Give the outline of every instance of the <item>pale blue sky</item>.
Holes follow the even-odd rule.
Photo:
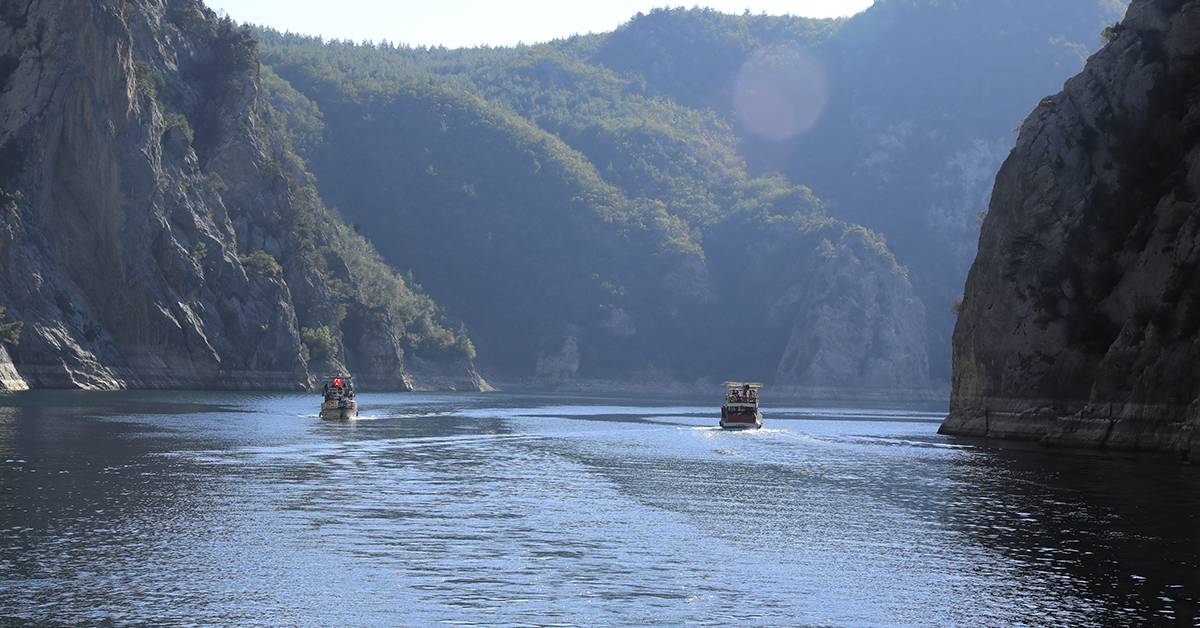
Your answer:
[[[262,24],[280,30],[339,39],[380,41],[386,39],[397,44],[456,47],[469,47],[478,45],[511,46],[520,42],[531,44],[592,32],[609,32],[639,13],[663,6],[694,6],[697,2],[673,4],[656,0],[590,0],[586,2],[567,0],[343,0],[331,3],[327,0],[205,0],[210,8],[225,12],[236,21]],[[740,14],[749,9],[752,13],[783,14],[811,17],[831,17],[855,14],[870,6],[874,0],[709,0],[698,4],[728,13]]]

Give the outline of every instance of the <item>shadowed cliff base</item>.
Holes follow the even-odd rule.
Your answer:
[[[712,397],[717,406],[726,388],[718,381],[703,379],[689,382],[667,377],[631,377],[626,379],[577,378],[556,380],[531,378],[527,379],[490,380],[486,390],[498,390],[508,392],[532,392],[667,395]],[[916,389],[813,386],[797,386],[778,384],[763,386],[761,394],[767,404],[808,400],[823,402],[851,401],[858,402],[945,402],[949,397],[948,389],[935,387]],[[416,367],[409,367],[415,373]]]
[[[1196,438],[1200,419],[1200,194],[1200,1],[1139,0],[1132,3],[1123,22],[1105,30],[1108,45],[1089,60],[1084,72],[1066,82],[1064,91],[1043,101],[1023,123],[1017,144],[999,172],[955,332],[952,406],[941,433],[1021,439],[1056,445],[1179,453],[1193,460],[1200,449]]]
[[[411,384],[412,390],[471,391],[488,392],[496,390],[476,370],[471,360],[463,359],[458,361],[446,360],[429,360],[410,355],[406,360],[405,367],[407,371],[406,377]]]
[[[1200,459],[1200,432],[1191,422],[1161,419],[1175,413],[1176,408],[1153,405],[1121,408],[1127,415],[1112,415],[1110,409],[1091,408],[1076,412],[1066,412],[1051,402],[1034,402],[1027,399],[977,399],[964,410],[962,400],[952,400],[952,410],[938,432],[947,435],[1033,441],[1053,447],[1092,448],[1177,454],[1186,460]]]
[[[944,401],[949,397],[947,389],[937,387],[904,389],[898,388],[882,388],[803,386],[778,385],[765,389],[764,393],[783,399],[808,399],[830,401],[842,400],[904,402],[915,401]]]

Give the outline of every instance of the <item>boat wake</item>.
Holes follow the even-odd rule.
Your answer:
[[[359,415],[355,417],[349,417],[342,419],[326,419],[331,422],[348,422],[357,421],[378,420],[388,418],[395,418],[392,417]],[[300,418],[324,418],[317,414],[310,414],[302,414],[296,415]]]

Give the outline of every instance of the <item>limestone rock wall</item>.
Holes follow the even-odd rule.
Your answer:
[[[914,294],[903,269],[862,230],[850,230],[835,244],[828,240],[805,260],[801,280],[788,287],[771,305],[769,321],[790,320],[791,329],[770,390],[772,395],[820,398],[944,399],[946,393],[931,381],[926,347],[924,306]]]
[[[354,287],[352,272],[333,258],[319,271],[313,255],[331,236],[318,230],[301,238],[296,215],[308,178],[284,150],[259,95],[258,63],[250,37],[193,0],[20,0],[0,4],[0,302],[9,318],[25,323],[18,344],[6,347],[19,377],[0,375],[0,387],[239,389],[312,389],[327,372],[352,371],[367,390],[413,388],[388,316],[355,302],[338,304],[330,291],[329,276]],[[309,356],[302,345],[301,328],[329,327],[338,346],[334,356]]]
[[[28,389],[28,385],[16,369],[4,347],[0,344],[0,391],[24,390]]]
[[[1088,61],[1085,71],[1066,82],[1063,92],[1045,99],[1024,122],[1017,144],[999,171],[955,331],[952,408],[941,429],[942,433],[1035,440],[1058,445],[1178,452],[1194,458],[1200,451],[1200,190],[1200,1],[1134,0],[1110,43]]]

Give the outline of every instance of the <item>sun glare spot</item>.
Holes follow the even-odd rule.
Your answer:
[[[784,141],[809,130],[815,125],[828,102],[828,92],[825,71],[819,63],[804,51],[788,48],[766,48],[758,52],[745,62],[739,73],[734,99],[734,104],[742,123],[749,132],[774,141]]]

